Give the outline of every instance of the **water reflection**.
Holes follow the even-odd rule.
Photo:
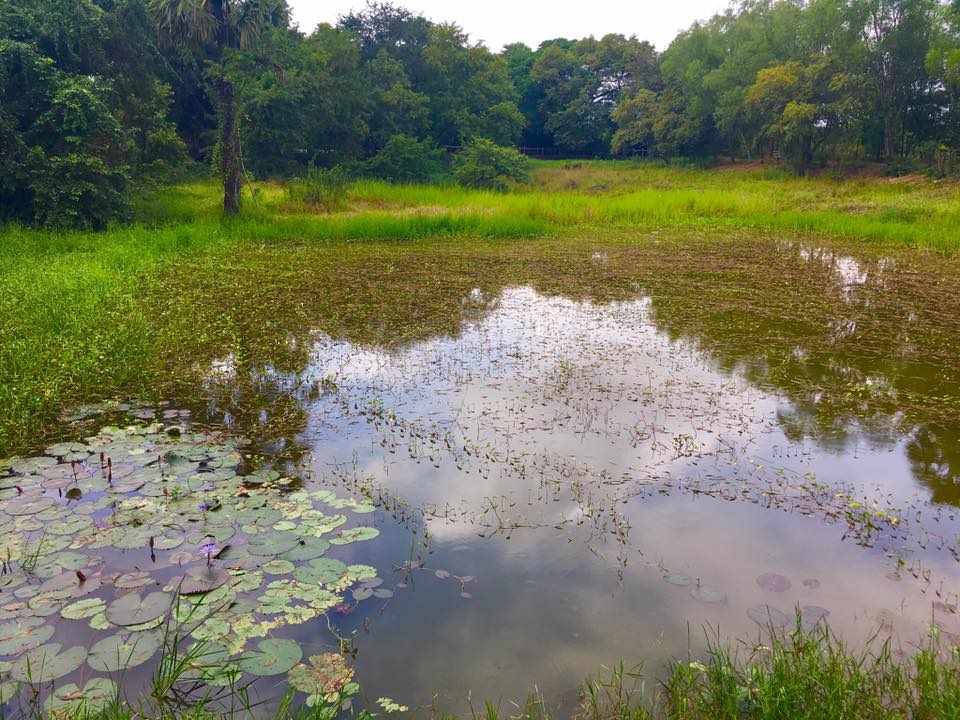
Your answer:
[[[455,707],[471,694],[521,701],[534,684],[557,702],[589,671],[623,658],[657,663],[701,646],[697,629],[708,622],[737,637],[758,634],[747,609],[766,603],[789,615],[797,605],[828,609],[832,625],[853,640],[866,638],[883,619],[887,631],[914,637],[930,620],[931,602],[956,575],[953,557],[940,551],[956,529],[944,515],[926,525],[915,477],[917,435],[903,436],[896,418],[866,415],[854,421],[826,395],[793,397],[776,383],[773,364],[702,350],[699,344],[661,331],[656,302],[645,297],[602,304],[543,295],[529,287],[512,287],[493,298],[479,290],[464,296],[462,332],[389,350],[319,336],[307,371],[280,380],[299,392],[310,415],[304,439],[313,449],[310,471],[317,480],[363,491],[422,537],[422,546],[409,547],[408,535],[386,533],[374,562],[412,572],[411,591],[398,599],[360,635],[357,663],[370,691],[424,706],[435,693]],[[791,355],[811,386],[848,372],[846,362],[813,362],[824,353],[813,347]],[[772,593],[757,584],[757,577],[772,572],[789,578],[788,589]],[[865,408],[893,383],[879,379],[867,384]],[[450,581],[456,576],[477,578],[469,588]]]

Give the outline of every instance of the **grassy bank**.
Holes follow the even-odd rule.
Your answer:
[[[359,298],[395,290],[399,282],[388,268],[404,266],[409,282],[418,281],[418,302],[404,307],[415,319],[389,325],[402,338],[431,330],[452,331],[459,320],[450,294],[464,288],[436,282],[429,272],[415,272],[403,257],[419,243],[435,243],[471,264],[521,248],[534,248],[543,257],[525,262],[528,270],[547,257],[604,243],[640,245],[680,238],[731,240],[775,236],[824,242],[841,239],[903,250],[910,245],[950,254],[960,246],[960,208],[957,186],[918,179],[797,179],[759,171],[707,171],[664,169],[638,163],[539,163],[530,186],[505,195],[446,187],[393,186],[361,181],[349,191],[341,209],[331,213],[292,202],[282,186],[258,184],[241,217],[224,223],[219,217],[219,190],[209,182],[162,189],[139,200],[138,223],[101,233],[61,233],[6,227],[0,236],[0,456],[38,445],[56,425],[59,410],[69,403],[112,396],[119,392],[162,393],[185,379],[192,364],[238,348],[237,336],[245,332],[254,344],[277,343],[278,331],[322,319],[333,333],[348,323],[362,330],[371,312],[381,319],[389,297],[360,308]],[[460,267],[458,281],[469,290],[471,267]],[[597,278],[596,289],[609,279]]]
[[[857,651],[844,644],[823,624],[807,631],[798,626],[794,631],[765,633],[762,641],[731,643],[712,638],[706,655],[675,660],[661,677],[648,676],[641,667],[627,670],[622,663],[584,681],[572,706],[551,706],[535,691],[524,704],[488,701],[468,714],[469,720],[651,720],[658,717],[667,720],[884,720],[895,717],[905,720],[937,720],[960,717],[960,664],[956,648],[946,649],[934,637],[908,654],[895,652],[892,641],[877,639]],[[166,644],[148,695],[132,699],[119,695],[103,699],[96,707],[72,706],[70,720],[239,720],[243,718],[271,717],[275,720],[330,720],[342,713],[360,720],[407,713],[436,720],[456,720],[437,706],[407,708],[391,701],[375,702],[361,693],[351,710],[340,709],[345,695],[314,707],[303,706],[291,690],[267,716],[239,688],[229,687],[216,694],[182,694],[204,662],[202,643],[183,653]],[[37,707],[37,720],[44,716]]]

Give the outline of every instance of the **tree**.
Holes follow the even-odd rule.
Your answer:
[[[484,189],[505,190],[513,183],[524,183],[528,178],[528,159],[513,148],[501,147],[486,139],[479,138],[470,142],[461,153],[457,155],[454,161],[454,176],[458,183],[466,187]]]
[[[126,215],[131,182],[168,178],[185,160],[183,146],[168,116],[171,101],[168,68],[154,44],[154,31],[140,2],[116,3],[105,0],[32,0],[15,3],[0,3],[0,219],[49,225],[100,228]]]
[[[287,25],[289,14],[285,0],[197,0],[191,3],[180,0],[152,0],[150,7],[158,31],[165,40],[175,43],[200,44],[209,50],[211,63],[210,74],[216,95],[219,120],[219,167],[224,190],[224,212],[229,215],[240,211],[242,160],[234,84],[226,71],[226,64],[232,52],[251,48],[269,28]]]

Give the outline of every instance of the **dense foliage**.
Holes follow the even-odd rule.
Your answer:
[[[960,0],[746,0],[682,33],[662,52],[633,36],[548,40],[535,49],[513,43],[497,54],[471,40],[458,25],[438,23],[388,3],[377,3],[306,32],[292,25],[284,0],[0,0],[0,219],[49,225],[101,227],[124,214],[131,184],[166,178],[190,160],[214,164],[223,177],[226,210],[236,210],[243,176],[303,176],[309,167],[345,166],[397,182],[433,181],[450,173],[449,153],[484,139],[498,146],[521,145],[544,155],[783,159],[800,171],[824,161],[875,160],[926,166],[941,174],[956,171],[960,154]]]

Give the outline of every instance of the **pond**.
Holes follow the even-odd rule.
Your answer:
[[[293,437],[263,438],[270,405],[241,422],[236,407],[237,359],[227,354],[207,366],[201,400],[172,404],[110,404],[82,409],[64,422],[87,435],[1,466],[4,530],[0,648],[5,660],[4,700],[19,695],[20,683],[57,679],[50,706],[106,695],[114,681],[145,689],[165,643],[203,641],[204,657],[178,687],[176,700],[188,700],[198,687],[245,685],[266,713],[290,684],[306,697],[349,696],[368,707],[384,696],[411,707],[460,711],[486,700],[522,703],[535,687],[549,705],[570,705],[583,678],[623,660],[656,677],[671,659],[701,652],[710,636],[760,642],[767,627],[824,622],[854,644],[879,632],[904,653],[934,624],[946,638],[959,638],[956,504],[957,379],[929,336],[951,328],[925,319],[937,297],[905,286],[911,272],[895,258],[854,254],[800,243],[767,244],[767,258],[779,281],[758,261],[752,273],[729,279],[721,299],[659,284],[656,276],[628,278],[604,299],[535,284],[483,282],[456,298],[457,330],[395,343],[354,342],[325,334],[323,320],[290,341],[306,360],[292,372],[265,365],[255,371],[261,396],[296,401],[298,424]],[[616,248],[599,247],[578,257],[587,273],[618,272],[626,263]],[[793,292],[819,299],[804,311],[781,303]],[[766,295],[752,294],[755,282],[772,282]]]

